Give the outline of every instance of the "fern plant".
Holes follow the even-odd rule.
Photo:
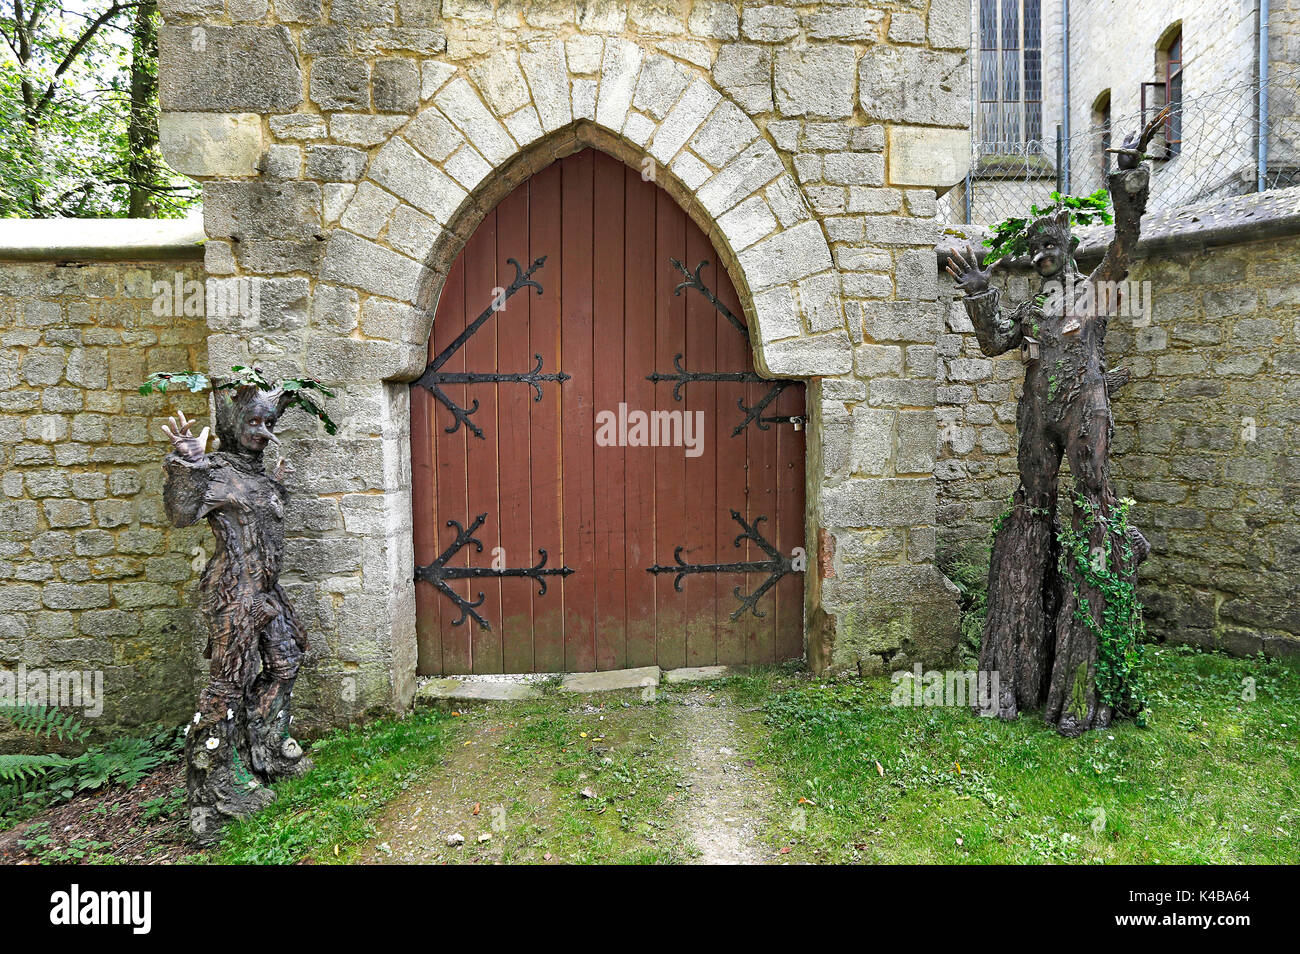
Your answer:
[[[22,788],[29,782],[39,778],[51,769],[68,765],[69,760],[56,754],[1,754],[0,759],[0,787]]]
[[[84,742],[90,731],[76,718],[53,707],[33,705],[18,705],[0,704],[0,715],[14,725],[17,729],[48,738],[56,737],[61,741]]]
[[[66,770],[73,761],[57,753],[6,753],[0,755],[0,816],[6,813],[15,805],[46,786],[47,777],[58,770]],[[0,704],[0,717],[21,731],[47,739],[56,738],[62,742],[82,743],[90,732],[76,718],[53,707],[30,705]]]

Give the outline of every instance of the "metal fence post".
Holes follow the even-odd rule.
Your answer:
[[[1057,193],[1064,193],[1063,145],[1062,126],[1059,122],[1055,129],[1056,140],[1055,161],[1055,185]]]

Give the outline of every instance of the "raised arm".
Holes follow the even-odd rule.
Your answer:
[[[1109,175],[1109,187],[1114,208],[1114,235],[1102,261],[1092,273],[1090,279],[1093,283],[1123,281],[1128,275],[1140,236],[1140,221],[1145,211],[1149,192],[1149,172],[1144,166],[1132,169],[1123,169]]]
[[[959,250],[950,254],[946,269],[964,295],[963,303],[971,322],[982,352],[987,356],[994,357],[1019,346],[1024,338],[1019,322],[1002,315],[1000,309],[1000,291],[989,284],[991,268],[980,268],[978,252],[968,246],[964,253]]]
[[[1121,148],[1109,150],[1117,155],[1117,171],[1108,177],[1108,186],[1114,209],[1114,236],[1102,261],[1089,278],[1094,282],[1119,282],[1127,277],[1139,239],[1141,217],[1145,213],[1150,183],[1149,171],[1142,163],[1151,140],[1164,125],[1171,107],[1166,105],[1140,132],[1127,136]]]
[[[164,488],[164,506],[169,519],[177,526],[190,526],[207,514],[211,508],[208,503],[211,465],[205,453],[209,432],[206,427],[197,438],[190,433],[191,424],[181,412],[178,418],[170,418],[170,427],[164,424],[162,429],[174,446],[174,450],[163,459],[166,476]]]

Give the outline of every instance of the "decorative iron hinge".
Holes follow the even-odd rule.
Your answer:
[[[681,387],[690,382],[722,382],[765,383],[769,385],[769,391],[753,406],[745,405],[743,398],[737,401],[738,406],[745,416],[732,432],[733,437],[741,435],[751,422],[756,423],[759,429],[768,430],[771,423],[792,423],[800,430],[802,419],[795,416],[763,416],[763,412],[783,390],[796,382],[791,380],[764,378],[752,371],[732,372],[690,372],[682,366],[683,355],[679,353],[674,356],[675,374],[655,372],[646,378],[654,383],[674,381],[673,400],[682,401]],[[669,260],[687,278],[675,287],[673,295],[680,295],[684,288],[696,289],[742,336],[747,343],[750,339],[745,323],[732,313],[703,281],[701,275],[703,269],[710,264],[707,260],[701,261],[693,273],[676,259]]]
[[[449,586],[446,581],[456,579],[526,577],[536,580],[539,585],[538,596],[545,595],[547,588],[545,576],[565,576],[575,572],[566,566],[555,568],[545,568],[548,557],[546,549],[539,549],[540,560],[535,566],[497,569],[481,567],[467,567],[447,566],[447,561],[469,544],[473,544],[478,552],[482,552],[483,544],[474,536],[485,520],[488,514],[484,513],[477,516],[467,529],[456,520],[447,520],[447,526],[457,528],[456,538],[431,564],[415,567],[415,580],[423,580],[435,586],[457,606],[461,615],[452,625],[460,626],[471,615],[484,630],[491,630],[490,624],[475,610],[485,602],[485,594],[480,591],[477,600],[471,602]]]
[[[471,408],[465,409],[456,404],[441,388],[441,384],[524,383],[535,389],[534,402],[542,401],[542,382],[561,382],[571,379],[568,373],[542,373],[543,359],[539,353],[534,355],[536,365],[531,371],[514,373],[490,372],[449,372],[440,370],[447,362],[479,329],[491,317],[505,308],[506,301],[522,288],[532,286],[540,296],[544,292],[541,284],[530,277],[543,266],[547,256],[541,256],[534,261],[525,273],[514,257],[506,260],[516,268],[516,276],[512,283],[495,296],[493,302],[449,345],[429,364],[424,372],[412,385],[424,388],[453,413],[453,424],[444,429],[446,433],[454,433],[463,423],[477,438],[484,439],[484,433],[469,417],[479,409],[479,401],[474,399]]]
[[[677,546],[674,553],[675,565],[655,565],[646,569],[653,574],[674,573],[674,590],[681,592],[681,582],[685,575],[708,573],[737,573],[768,572],[768,578],[751,594],[742,594],[739,585],[732,591],[741,604],[729,618],[735,622],[748,608],[755,617],[763,618],[765,614],[757,610],[756,603],[768,590],[787,574],[795,572],[793,558],[785,556],[761,534],[757,526],[768,518],[761,515],[756,517],[751,525],[734,509],[729,512],[733,518],[745,531],[735,538],[733,545],[739,548],[742,541],[747,539],[758,545],[768,556],[769,560],[714,564],[691,564],[684,561],[681,555],[684,547]]]

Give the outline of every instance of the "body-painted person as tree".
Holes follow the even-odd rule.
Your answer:
[[[213,382],[220,449],[207,454],[208,428],[196,437],[183,413],[163,427],[174,448],[165,458],[164,505],[170,521],[182,527],[206,518],[215,538],[215,550],[200,579],[201,607],[208,629],[209,683],[202,691],[186,740],[187,784],[191,829],[201,843],[211,843],[227,821],[260,809],[275,797],[265,784],[279,778],[301,775],[312,765],[290,731],[292,690],[308,643],[305,632],[278,580],[284,553],[284,516],[290,495],[283,482],[293,469],[282,459],[270,474],[262,461],[281,415],[295,405],[321,418],[332,433],[334,424],[303,391],[314,389],[330,394],[313,381],[294,380],[272,385],[256,368],[236,368],[233,379]],[[166,390],[169,383],[201,390],[209,383],[201,374],[157,374],[141,390]]]

